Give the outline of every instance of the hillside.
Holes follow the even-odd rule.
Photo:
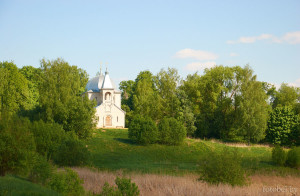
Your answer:
[[[196,139],[191,139],[187,138],[182,146],[168,146],[156,144],[145,146],[135,144],[130,141],[127,136],[128,132],[126,129],[107,129],[103,130],[102,129],[94,131],[92,138],[87,143],[89,149],[92,153],[92,165],[101,170],[115,171],[120,170],[127,172],[151,173],[158,174],[181,175],[195,173],[201,165],[201,161],[206,154],[212,149],[218,151],[229,145],[212,141],[207,141]],[[300,176],[300,171],[294,169],[283,167],[279,167],[274,165],[271,160],[271,148],[264,146],[238,147],[230,146],[228,148],[237,148],[242,155],[243,158],[242,165],[251,175],[256,173],[270,175],[287,175]]]

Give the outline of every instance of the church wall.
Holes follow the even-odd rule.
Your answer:
[[[115,105],[120,108],[121,108],[121,93],[115,93]]]
[[[106,104],[101,104],[100,106],[96,107],[96,112],[97,128],[104,127],[120,127],[124,128],[125,126],[125,113],[123,112],[114,105],[109,106],[111,107],[104,105]],[[107,126],[107,119],[108,117],[111,121],[111,126]]]

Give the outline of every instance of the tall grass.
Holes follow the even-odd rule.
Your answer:
[[[300,191],[300,182],[299,177],[264,176],[260,175],[251,176],[251,183],[249,186],[241,187],[233,187],[229,185],[219,185],[217,186],[196,180],[200,176],[190,174],[183,176],[173,176],[165,175],[147,174],[125,173],[120,170],[112,172],[91,170],[87,168],[73,168],[84,181],[84,188],[94,193],[100,193],[104,184],[106,181],[110,184],[114,184],[114,179],[118,176],[123,176],[130,177],[134,183],[138,185],[141,195],[148,196],[161,196],[165,195],[180,196],[186,195],[190,196],[199,195],[226,195],[230,196],[251,195],[297,195]],[[288,192],[264,192],[264,189],[269,188],[275,188],[278,187],[285,188],[283,187],[299,188],[296,190],[292,190]]]

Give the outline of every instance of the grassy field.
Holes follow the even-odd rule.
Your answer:
[[[60,195],[58,193],[54,191],[36,184],[30,182],[24,179],[17,177],[6,175],[8,176],[2,177],[0,177],[0,195],[3,196],[56,196]]]
[[[186,174],[195,174],[201,166],[201,161],[206,154],[213,150],[219,151],[227,145],[222,143],[211,141],[207,141],[196,139],[186,139],[184,143],[180,146],[168,146],[156,144],[145,146],[134,144],[128,138],[128,131],[125,129],[106,129],[104,130],[96,130],[93,134],[93,138],[88,141],[87,144],[89,149],[92,153],[92,166],[104,170],[112,171],[121,170],[124,172],[133,172],[159,174],[166,174],[178,176]],[[239,147],[229,146],[229,148],[237,148],[242,155],[243,159],[242,166],[252,175],[256,174],[273,175],[279,175],[283,176],[287,175],[300,176],[300,171],[289,168],[275,166],[271,161],[271,148],[266,146],[250,147]]]

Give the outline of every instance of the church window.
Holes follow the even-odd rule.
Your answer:
[[[118,115],[117,117],[117,123],[118,121]]]
[[[110,100],[111,93],[110,92],[106,92],[108,93],[105,93],[105,100]]]

